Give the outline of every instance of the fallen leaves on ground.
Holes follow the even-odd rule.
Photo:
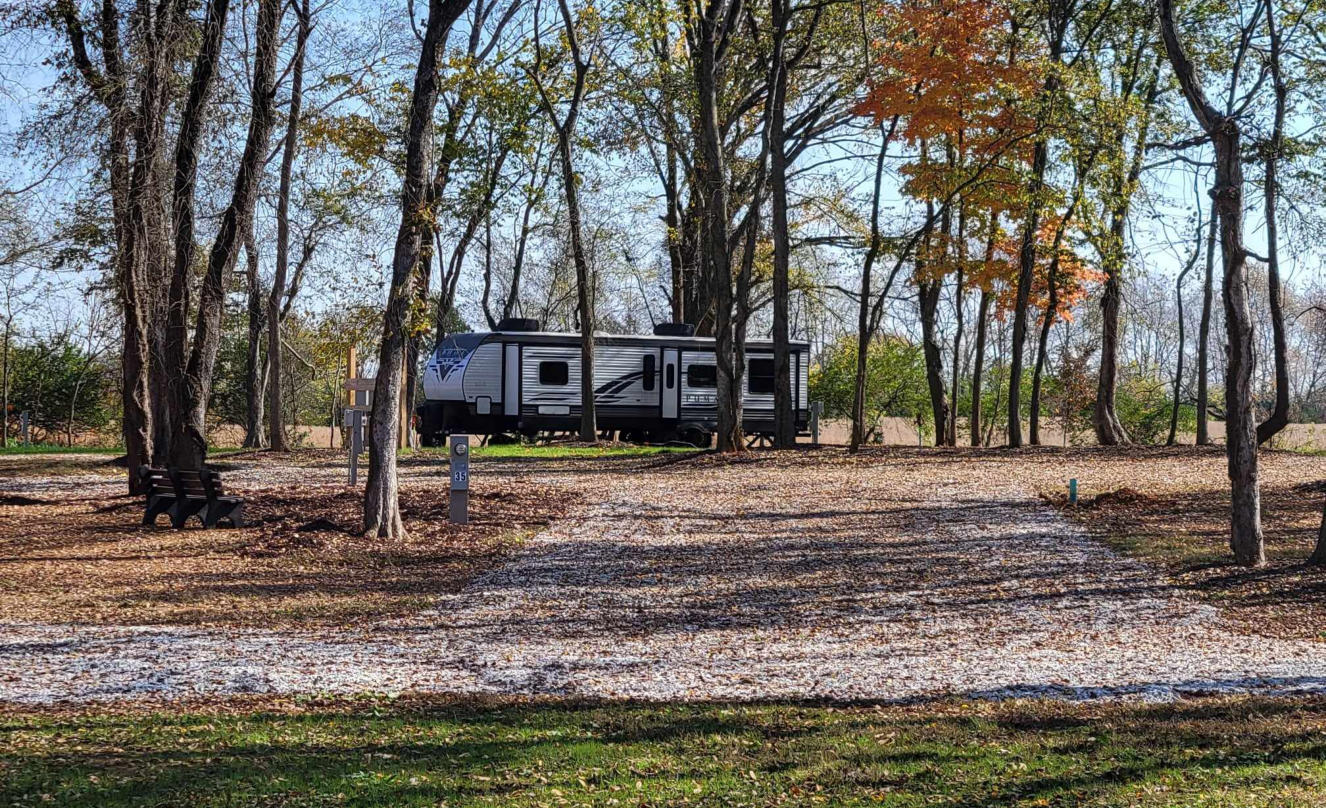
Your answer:
[[[460,590],[475,575],[502,562],[525,537],[564,513],[571,501],[567,493],[547,485],[491,483],[471,493],[472,522],[464,527],[447,522],[448,488],[438,479],[405,482],[400,496],[408,538],[396,544],[361,535],[362,492],[347,487],[302,481],[297,469],[286,467],[284,487],[233,490],[246,498],[246,527],[203,530],[195,517],[184,530],[173,530],[162,516],[155,527],[140,525],[144,498],[67,488],[42,491],[40,498],[13,494],[0,501],[0,611],[9,620],[109,623],[197,623],[239,625],[344,624],[408,613],[426,606],[435,596]]]

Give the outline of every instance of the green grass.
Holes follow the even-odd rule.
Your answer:
[[[0,714],[0,804],[11,806],[439,806],[887,805],[898,806],[1317,806],[1326,801],[1326,701],[1236,699],[1150,706],[1093,706],[1041,703],[842,708],[775,705],[610,705],[441,703],[371,700],[333,702],[312,707],[223,705],[200,712]]]
[[[516,458],[539,459],[571,459],[643,457],[674,453],[694,452],[699,450],[690,447],[633,445],[615,445],[595,446],[550,444],[546,445],[528,444],[491,444],[483,446],[474,446],[471,454],[475,457],[501,459]],[[449,451],[444,447],[417,450],[422,454],[445,454]]]
[[[0,456],[11,455],[71,454],[84,454],[117,455],[124,452],[123,447],[96,447],[78,446],[70,447],[58,445],[40,444],[23,445],[12,441],[8,446],[0,447]]]
[[[11,455],[83,454],[108,455],[121,455],[126,450],[121,446],[77,446],[71,447],[59,445],[41,444],[20,445],[15,442],[6,447],[0,447],[0,456]],[[241,447],[209,447],[209,455],[223,455],[231,453],[250,451]]]

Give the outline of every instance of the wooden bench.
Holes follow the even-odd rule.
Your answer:
[[[207,469],[198,470],[162,469],[144,465],[139,468],[139,475],[147,492],[147,501],[143,522],[144,526],[155,524],[157,517],[163,514],[169,515],[173,527],[182,528],[190,516],[197,515],[205,528],[215,527],[224,519],[237,528],[243,526],[243,498],[225,495],[219,474]]]

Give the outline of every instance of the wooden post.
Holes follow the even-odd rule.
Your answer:
[[[346,381],[357,378],[357,361],[356,350],[354,346],[350,346],[347,350],[346,355]],[[347,393],[346,406],[353,407],[356,403],[356,390],[347,387]]]
[[[812,434],[812,444],[818,446],[820,442],[820,432],[819,425],[820,419],[823,409],[823,403],[820,401],[812,401],[810,408],[810,426]]]

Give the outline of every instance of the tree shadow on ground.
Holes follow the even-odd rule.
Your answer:
[[[675,804],[684,801],[705,804],[943,804],[964,806],[1185,804],[1235,791],[1248,797],[1247,805],[1280,805],[1317,793],[1326,771],[1326,701],[1237,698],[1158,705],[1019,703],[973,704],[957,700],[902,706],[839,707],[762,704],[503,703],[414,699],[246,708],[241,703],[159,713],[0,716],[0,747],[9,762],[0,794],[7,804],[44,799],[66,806],[177,805],[353,805],[384,806],[498,804]]]
[[[1298,638],[1322,638],[1326,619],[1326,569],[1303,564],[1314,546],[1322,515],[1323,483],[1314,480],[1262,484],[1263,523],[1269,565],[1251,570],[1233,564],[1228,544],[1230,500],[1227,488],[1196,488],[1160,493],[1144,493],[1131,489],[1104,493],[1075,510],[1055,500],[1066,513],[1112,547],[1151,564],[1165,572],[1176,587],[1219,605],[1239,627],[1259,633]]]

